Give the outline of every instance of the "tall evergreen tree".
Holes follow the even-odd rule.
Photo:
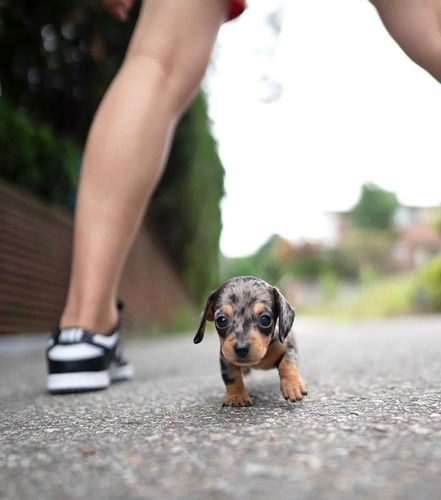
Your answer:
[[[362,229],[374,229],[385,230],[392,229],[394,214],[399,204],[395,193],[389,192],[373,184],[365,184],[362,188],[360,199],[350,212],[350,217],[354,227]]]

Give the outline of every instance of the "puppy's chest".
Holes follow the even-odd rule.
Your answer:
[[[276,336],[274,336],[271,341],[266,354],[258,364],[252,366],[251,368],[256,369],[261,369],[266,370],[276,368],[278,365],[285,352],[285,345],[280,342]]]

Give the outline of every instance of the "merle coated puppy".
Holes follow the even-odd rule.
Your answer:
[[[223,404],[227,406],[246,406],[254,404],[243,384],[242,375],[248,372],[250,368],[265,369],[278,368],[282,395],[286,400],[298,401],[307,395],[307,388],[299,373],[297,365],[297,353],[294,336],[291,330],[295,313],[279,290],[260,279],[252,277],[238,277],[230,280],[222,285],[209,296],[202,314],[199,328],[194,338],[194,343],[199,343],[203,340],[206,321],[214,321],[219,336],[221,347],[220,358],[222,377],[226,386],[227,396]]]

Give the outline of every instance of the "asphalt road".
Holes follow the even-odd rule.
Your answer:
[[[301,403],[287,403],[279,393],[277,372],[255,372],[247,378],[246,384],[255,402],[254,408],[221,408],[224,391],[218,365],[218,345],[214,334],[207,336],[202,344],[193,346],[191,334],[158,340],[126,342],[126,351],[138,370],[135,381],[115,385],[106,391],[78,395],[52,396],[45,392],[44,336],[0,338],[0,498],[15,499],[293,499],[439,499],[441,495],[441,316],[364,322],[340,323],[317,322],[299,318],[296,328],[303,376],[307,383],[310,395]]]

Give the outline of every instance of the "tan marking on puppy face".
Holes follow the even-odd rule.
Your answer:
[[[236,357],[234,351],[234,345],[236,341],[234,334],[235,333],[229,333],[225,338],[219,337],[222,352],[224,355],[226,359],[232,362],[235,358]]]
[[[271,336],[263,336],[259,331],[255,330],[251,330],[248,340],[251,345],[249,357],[251,364],[255,364],[262,360],[266,354],[268,350],[269,345],[271,341]]]
[[[232,315],[234,310],[231,304],[225,304],[221,306],[220,311],[225,314],[229,316],[231,316]]]
[[[261,302],[256,302],[253,306],[253,311],[256,316],[260,315],[266,308],[265,304]]]

